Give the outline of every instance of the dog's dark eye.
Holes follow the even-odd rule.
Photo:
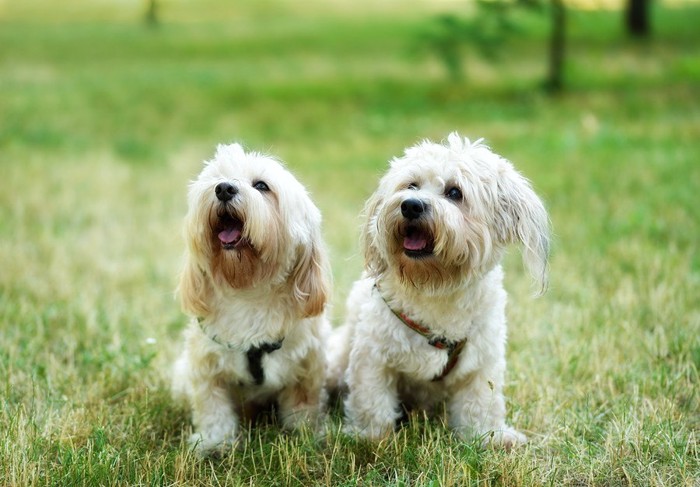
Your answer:
[[[263,181],[258,181],[253,184],[254,188],[259,191],[264,192],[268,191],[270,190],[267,184]]]
[[[413,182],[414,183],[410,183],[407,188],[412,190],[416,190],[420,188],[419,187],[417,183]]]
[[[451,187],[445,194],[445,196],[449,199],[455,201],[461,201],[463,196],[461,191],[460,189],[456,187]]]

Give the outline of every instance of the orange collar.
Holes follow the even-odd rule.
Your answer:
[[[429,328],[416,322],[403,313],[393,309],[383,296],[376,282],[374,288],[392,313],[405,325],[412,330],[426,338],[431,346],[441,350],[446,350],[448,353],[448,359],[446,364],[441,373],[433,378],[432,381],[439,381],[449,374],[453,370],[457,363],[461,352],[467,342],[466,338],[459,341],[452,341],[443,336],[435,335],[431,332]]]

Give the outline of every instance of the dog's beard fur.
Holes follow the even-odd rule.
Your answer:
[[[243,210],[246,206],[238,202],[217,203],[212,205],[209,211],[208,228],[204,231],[208,233],[209,265],[213,278],[236,289],[241,289],[251,287],[260,281],[272,279],[279,266],[279,244],[282,237],[279,230],[282,224],[281,220],[276,212],[269,212],[269,222],[256,222]],[[238,226],[241,234],[235,244],[225,245],[218,235],[233,226]],[[261,234],[258,239],[253,240],[252,234]],[[249,231],[255,226],[263,228],[255,228],[253,232]]]
[[[484,224],[475,217],[460,213],[459,218],[455,216],[456,209],[449,211],[443,207],[439,201],[432,201],[429,215],[410,221],[402,216],[400,206],[404,196],[398,193],[386,205],[377,217],[377,245],[382,247],[387,260],[388,267],[396,273],[403,284],[426,290],[441,290],[460,284],[466,279],[482,275],[492,267],[496,260],[491,240]],[[420,233],[426,241],[426,253],[416,253],[408,251],[404,246],[404,241],[409,232]]]

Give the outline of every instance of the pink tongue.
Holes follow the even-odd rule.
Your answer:
[[[229,244],[237,242],[241,237],[241,228],[234,227],[229,229],[219,232],[218,237],[223,244]]]
[[[407,250],[416,251],[423,250],[427,245],[427,240],[425,236],[419,233],[411,235],[404,238],[403,247]]]

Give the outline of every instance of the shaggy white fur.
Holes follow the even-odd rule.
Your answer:
[[[238,440],[240,418],[252,413],[256,406],[276,401],[282,426],[292,428],[306,424],[319,425],[325,396],[323,381],[326,365],[323,345],[330,330],[324,312],[330,284],[330,274],[320,232],[321,216],[301,184],[276,159],[253,152],[246,153],[239,144],[219,146],[214,159],[209,161],[189,189],[189,209],[185,222],[186,261],[178,289],[183,308],[192,318],[185,334],[185,349],[174,365],[172,387],[175,395],[187,399],[192,409],[195,431],[190,441],[200,454],[222,453]]]
[[[366,205],[362,242],[366,262],[364,278],[356,282],[347,300],[347,322],[333,333],[329,345],[329,387],[349,389],[345,401],[346,431],[372,439],[381,439],[393,431],[402,414],[401,405],[428,409],[445,402],[450,427],[466,439],[481,438],[484,443],[508,448],[526,441],[526,437],[505,423],[504,383],[506,328],[505,310],[506,298],[500,261],[506,246],[515,241],[522,243],[525,264],[544,290],[546,286],[549,222],[545,208],[528,183],[509,162],[489,150],[480,140],[473,143],[453,132],[444,145],[426,141],[406,150],[404,156],[391,161],[391,167]],[[421,334],[407,325],[404,319],[426,329]],[[464,340],[463,349],[453,354],[448,350]],[[453,369],[447,365],[451,355],[457,360]]]

